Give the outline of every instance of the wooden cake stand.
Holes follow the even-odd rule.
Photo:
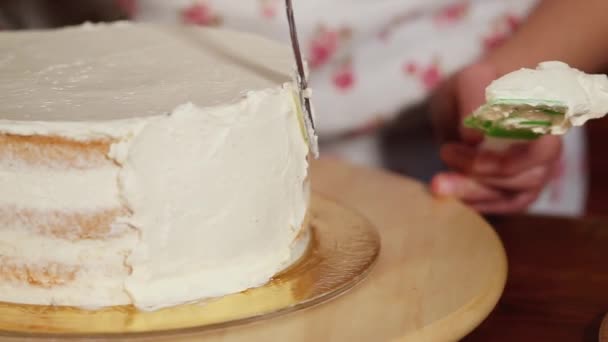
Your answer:
[[[455,341],[469,333],[488,315],[498,301],[506,281],[507,263],[503,246],[490,226],[479,216],[456,201],[433,199],[419,183],[380,171],[354,167],[338,162],[325,160],[313,163],[312,180],[315,191],[335,199],[339,203],[351,207],[368,218],[380,232],[382,245],[379,258],[369,277],[349,292],[338,298],[315,307],[251,324],[194,336],[167,337],[167,341],[291,341]]]
[[[506,281],[507,264],[504,250],[496,234],[482,218],[456,201],[432,199],[422,184],[380,171],[354,167],[339,162],[326,160],[313,162],[312,177],[314,191],[362,214],[378,229],[381,241],[381,249],[375,266],[363,282],[341,296],[316,306],[248,324],[219,329],[180,334],[137,336],[124,336],[119,339],[142,341],[291,341],[455,341],[466,335],[486,317],[498,301]]]

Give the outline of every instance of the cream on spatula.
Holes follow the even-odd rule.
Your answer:
[[[485,138],[483,148],[495,150],[507,149],[510,145],[535,139],[543,135],[550,134],[558,135],[566,133],[571,126],[583,126],[587,120],[604,117],[608,112],[608,76],[587,74],[573,68],[562,62],[551,61],[541,63],[534,69],[520,69],[495,80],[486,89],[486,103],[465,120],[465,125],[483,131]]]

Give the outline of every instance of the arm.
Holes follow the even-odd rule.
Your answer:
[[[542,0],[516,33],[502,45],[489,53],[483,59],[497,68],[497,72],[501,75],[522,67],[535,67],[539,62],[547,60],[560,60],[589,73],[605,72],[608,67],[608,21],[605,16],[608,12],[608,0]]]

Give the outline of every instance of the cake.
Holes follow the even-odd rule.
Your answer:
[[[486,99],[488,103],[496,103],[500,105],[512,106],[516,105],[525,114],[521,120],[514,120],[517,128],[522,127],[521,122],[545,122],[546,124],[535,128],[534,131],[541,134],[565,134],[571,126],[583,126],[588,120],[602,118],[608,113],[608,77],[604,74],[587,74],[560,61],[547,61],[540,63],[535,69],[523,68],[509,73],[493,81],[486,89]],[[541,115],[533,110],[524,110],[531,108],[541,108]],[[542,113],[543,108],[553,109],[548,113]],[[499,113],[504,116],[509,116],[510,113]]]
[[[149,310],[227,295],[263,285],[293,261],[297,241],[301,240],[309,200],[308,161],[309,151],[297,88],[294,82],[294,60],[289,48],[253,35],[217,29],[121,23],[77,26],[54,30],[0,32],[0,286],[0,302],[92,308],[127,305]]]

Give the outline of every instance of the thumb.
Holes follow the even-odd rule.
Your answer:
[[[473,113],[478,108],[485,103],[485,88],[494,80],[498,77],[498,73],[496,69],[491,63],[480,62],[463,69],[456,81],[456,86],[458,90],[458,100],[459,116],[461,121]],[[465,142],[474,143],[478,143],[484,138],[480,132],[464,127],[461,123],[460,130],[461,137]]]
[[[501,198],[501,193],[497,190],[487,186],[472,178],[453,172],[442,172],[432,178],[430,185],[431,192],[439,196],[452,196],[468,202],[491,201],[497,200]]]

